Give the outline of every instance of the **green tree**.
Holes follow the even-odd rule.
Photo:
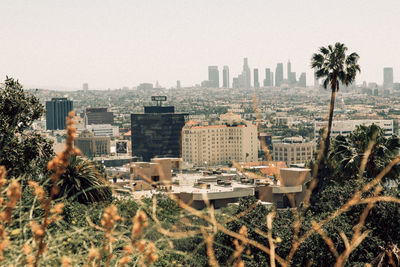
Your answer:
[[[7,77],[4,83],[0,85],[0,164],[6,167],[9,177],[15,177],[22,176],[28,179],[37,179],[45,176],[47,163],[54,155],[51,142],[43,137],[37,132],[31,129],[32,123],[44,114],[44,107],[39,102],[37,98],[23,91],[22,85],[16,80]]]
[[[331,90],[331,97],[329,109],[329,116],[323,156],[326,158],[329,150],[329,143],[332,124],[335,101],[336,95],[339,90],[340,83],[348,86],[355,80],[357,72],[360,72],[360,66],[357,64],[359,57],[357,53],[351,53],[350,55],[346,56],[347,47],[343,44],[338,42],[334,46],[330,45],[327,47],[321,47],[318,53],[312,54],[311,67],[315,69],[316,78],[324,78],[323,85],[326,90],[329,86]]]
[[[374,124],[370,126],[357,126],[356,130],[351,133],[347,136],[337,136],[331,143],[331,149],[328,156],[329,160],[333,166],[335,171],[333,176],[347,179],[357,177],[360,170],[360,167],[368,149],[370,150],[363,175],[366,178],[373,178],[381,172],[398,154],[400,146],[400,140],[397,136],[393,136],[386,138],[383,130],[378,126]],[[399,167],[397,165],[392,168],[390,172],[385,178],[393,179],[397,180],[400,173]]]
[[[112,199],[112,192],[108,183],[91,162],[79,156],[71,155],[70,158],[70,162],[64,174],[59,177],[58,184],[60,191],[57,196],[58,198],[65,197],[65,198],[75,200],[81,203],[85,204],[97,202],[110,202]]]

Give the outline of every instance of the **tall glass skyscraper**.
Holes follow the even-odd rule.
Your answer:
[[[253,70],[254,74],[254,88],[258,88],[260,87],[259,80],[259,76],[258,69],[256,68]]]
[[[150,161],[151,158],[158,157],[181,157],[181,132],[184,125],[189,114],[185,113],[174,113],[174,106],[145,106],[143,114],[131,114],[132,153],[132,156],[142,157],[144,161]]]
[[[242,87],[245,88],[251,88],[251,72],[248,63],[248,59],[246,58],[244,58],[244,61],[242,75]]]
[[[280,87],[283,82],[284,78],[283,80],[283,63],[278,63],[276,68],[275,75],[275,85],[276,87]]]
[[[230,81],[229,74],[229,67],[227,66],[223,66],[223,87],[225,88],[229,88],[229,84],[230,86],[229,81]]]
[[[214,88],[219,88],[219,73],[218,66],[209,66],[208,69],[208,75],[209,87]]]
[[[67,118],[69,112],[73,110],[73,102],[69,100],[66,98],[52,98],[51,101],[46,101],[46,129],[49,130],[61,130],[66,128],[66,116]]]
[[[265,77],[263,85],[266,87],[269,86],[273,86],[271,78],[271,72],[269,68],[266,68],[265,71]]]
[[[384,89],[393,88],[393,68],[388,67],[384,69],[383,86]]]

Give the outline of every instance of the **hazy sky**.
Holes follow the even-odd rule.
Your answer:
[[[264,69],[268,67],[275,71],[276,62],[285,62],[285,77],[287,59],[292,61],[292,71],[307,72],[308,83],[312,83],[312,72],[309,65],[311,55],[322,45],[327,45],[338,41],[344,42],[351,51],[359,52],[362,72],[357,82],[365,80],[382,83],[384,66],[394,67],[394,81],[400,81],[400,0],[337,0],[333,1],[315,0],[190,0],[34,0],[0,0],[0,77],[3,81],[6,75],[18,78],[27,87],[38,87],[54,89],[80,89],[85,81],[91,89],[131,87],[143,82],[158,82],[165,87],[175,86],[177,80],[181,80],[183,86],[199,83],[207,78],[207,65],[229,66],[231,79],[241,71],[244,57],[248,57],[250,67],[261,69],[260,80],[264,79]]]

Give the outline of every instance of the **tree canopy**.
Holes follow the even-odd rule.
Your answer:
[[[0,85],[0,165],[5,165],[9,177],[28,176],[36,180],[46,172],[46,166],[48,161],[53,157],[54,153],[52,147],[52,143],[36,131],[31,129],[32,123],[41,118],[45,111],[43,106],[36,97],[24,92],[22,86],[18,81],[11,78],[7,78],[4,83]]]

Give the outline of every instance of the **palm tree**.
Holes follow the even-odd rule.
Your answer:
[[[362,162],[369,148],[371,149],[365,164],[362,175],[365,178],[370,179],[375,177],[390,163],[392,159],[396,157],[400,148],[400,140],[397,136],[393,136],[386,138],[383,130],[375,124],[368,126],[360,125],[351,133],[347,136],[340,135],[333,139],[331,149],[328,155],[329,161],[332,165],[336,173],[335,176],[338,176],[342,178],[355,178],[359,173]],[[399,173],[399,166],[394,166],[384,179],[394,179],[398,177]]]
[[[324,78],[323,85],[326,90],[329,86],[331,90],[331,97],[329,109],[329,117],[327,129],[324,135],[325,141],[323,158],[326,159],[329,149],[330,136],[331,132],[334,108],[336,94],[339,90],[340,83],[347,86],[353,83],[356,77],[357,72],[360,72],[360,67],[357,63],[359,57],[357,53],[351,53],[350,55],[346,56],[347,47],[343,44],[338,42],[334,46],[330,45],[327,47],[320,47],[319,52],[312,55],[311,62],[311,66],[315,71],[315,75],[317,79]]]
[[[79,156],[71,155],[69,165],[66,169],[65,173],[60,176],[57,184],[58,184],[60,190],[57,198],[65,197],[65,198],[74,200],[86,204],[96,202],[106,202],[111,201],[112,195],[111,189],[107,182],[104,178],[91,162]]]

